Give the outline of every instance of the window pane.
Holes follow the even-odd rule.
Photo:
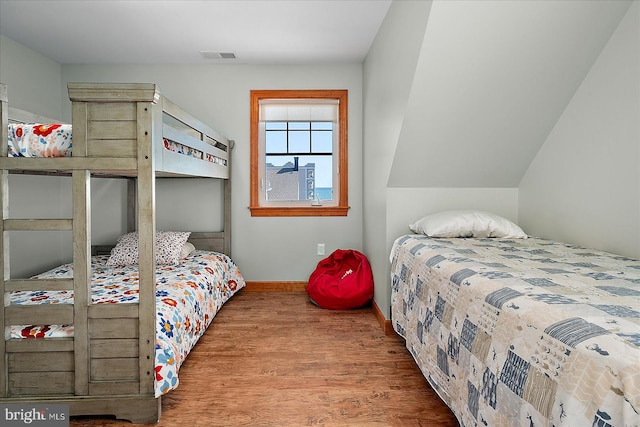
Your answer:
[[[267,153],[287,153],[287,131],[266,131],[265,134],[265,148]]]
[[[333,185],[333,160],[332,156],[305,156],[300,158],[305,160],[305,162],[314,164],[314,194],[313,199],[317,193],[321,200],[327,201],[333,200],[333,193],[332,189]],[[302,159],[300,163],[302,164]]]
[[[289,152],[298,153],[310,153],[310,131],[289,131]]]
[[[287,123],[285,122],[265,122],[265,129],[268,130],[286,130],[287,128]]]
[[[266,200],[293,201],[302,200],[306,199],[306,188],[304,179],[301,179],[300,170],[296,167],[299,163],[299,159],[292,156],[266,156],[265,175],[266,189]]]
[[[289,122],[289,129],[292,130],[309,130],[310,128],[310,122]]]
[[[332,186],[333,180],[332,156],[266,156],[265,175],[266,186],[265,191],[267,200],[276,201],[290,201],[313,200],[317,194],[321,200],[333,200],[333,194]]]
[[[333,143],[333,132],[329,131],[311,131],[312,145],[312,151],[315,153],[332,153]]]
[[[293,156],[284,156],[266,155],[266,163],[267,167],[273,167],[280,168],[285,167],[286,164],[289,163],[291,164],[288,166],[294,165],[294,160]]]
[[[311,129],[314,130],[333,130],[333,122],[312,122],[311,125]]]

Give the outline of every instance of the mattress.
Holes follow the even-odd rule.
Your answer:
[[[392,317],[394,329],[405,338],[407,347],[427,379],[464,426],[640,426],[640,261],[541,239],[432,239],[422,235],[405,235],[396,240],[391,253]]]
[[[156,307],[157,313],[155,363],[155,393],[156,397],[176,388],[179,383],[178,371],[192,348],[203,334],[224,303],[246,285],[238,268],[228,256],[220,253],[204,251],[196,251],[176,265],[158,265],[156,271]],[[138,303],[138,272],[137,265],[122,267],[108,267],[106,263],[108,256],[92,257],[92,302],[97,304],[110,303]],[[11,304],[19,305],[32,304],[73,304],[73,291],[21,291],[11,293]],[[47,338],[73,336],[73,327],[68,325],[15,325],[4,332],[12,338]],[[73,276],[73,264],[67,264],[35,276],[41,278],[69,278]]]
[[[23,124],[11,123],[8,129],[8,157],[72,157],[72,126],[67,124]],[[163,148],[169,151],[220,165],[227,166],[227,160],[163,137]]]
[[[67,157],[71,156],[72,142],[72,126],[67,124],[9,124],[8,133],[8,157]]]

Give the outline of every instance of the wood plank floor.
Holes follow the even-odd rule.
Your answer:
[[[180,387],[163,397],[162,415],[158,426],[279,426],[426,426],[451,427],[458,426],[456,419],[427,383],[399,337],[384,335],[370,308],[346,311],[330,311],[311,305],[305,292],[240,292],[224,306],[180,370]],[[128,422],[92,417],[73,417],[70,426],[132,426]]]

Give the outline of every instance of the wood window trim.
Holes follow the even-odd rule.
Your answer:
[[[252,216],[347,216],[349,208],[348,203],[348,122],[347,118],[348,108],[348,90],[251,90],[250,95],[250,203],[249,207]],[[263,99],[339,99],[339,115],[338,119],[339,127],[338,144],[339,198],[337,206],[297,206],[287,207],[259,206],[259,164],[260,160],[259,149],[259,102]]]

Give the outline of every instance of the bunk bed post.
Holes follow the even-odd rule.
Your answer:
[[[156,271],[155,262],[155,233],[156,229],[155,206],[155,169],[152,139],[154,133],[161,132],[162,116],[162,106],[152,102],[137,102],[138,168],[137,187],[137,218],[139,261],[139,336],[140,394],[154,396],[154,389],[155,339],[149,339],[155,336],[155,275]]]
[[[5,314],[5,281],[10,279],[9,248],[9,238],[8,233],[4,228],[4,220],[8,219],[9,210],[8,207],[8,170],[0,170],[0,213],[2,217],[0,220],[0,248],[3,252],[0,256],[0,330],[3,334],[0,344],[0,397],[6,397],[8,392],[6,357],[6,343],[4,337],[5,324],[4,320]],[[0,83],[0,156],[6,157],[8,154],[8,104],[7,89],[6,85]]]
[[[232,150],[235,144],[235,141],[229,139],[228,154],[228,178],[224,180],[224,224],[223,222],[224,253],[231,257],[231,217],[231,176]]]
[[[89,391],[89,357],[88,310],[91,303],[91,225],[90,180],[90,172],[86,170],[75,170],[72,175],[73,197],[73,231],[74,273],[73,277],[74,283],[74,341],[75,371],[74,378],[76,395],[87,395]]]
[[[91,213],[90,190],[90,170],[79,169],[72,172],[73,233],[74,293],[74,383],[75,395],[88,395],[90,374],[88,310],[91,303]],[[87,131],[86,127],[88,114],[86,102],[78,102],[72,104],[72,125],[74,130],[73,139],[72,155],[76,158],[84,158],[88,156]]]

